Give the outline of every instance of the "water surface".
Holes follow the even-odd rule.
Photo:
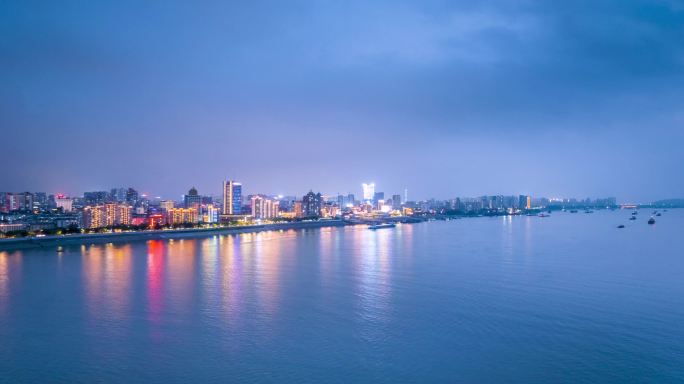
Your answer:
[[[654,227],[646,224],[648,214],[643,209],[638,221],[628,221],[629,212],[555,213],[549,218],[527,217],[479,218],[405,225],[371,232],[363,227],[332,228],[79,246],[0,252],[0,382],[144,382],[167,383],[204,382],[442,382],[591,383],[684,382],[684,211],[666,211]]]

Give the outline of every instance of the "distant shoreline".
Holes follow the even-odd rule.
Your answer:
[[[321,220],[315,221],[266,224],[229,227],[162,230],[152,230],[123,232],[88,234],[54,235],[42,237],[28,237],[0,239],[0,250],[8,250],[38,248],[74,244],[119,242],[133,240],[146,240],[201,237],[211,235],[248,233],[277,230],[302,229],[332,227],[337,227],[358,224],[339,220]]]

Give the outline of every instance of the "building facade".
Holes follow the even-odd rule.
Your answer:
[[[366,201],[370,201],[374,198],[375,192],[375,184],[373,183],[363,183],[362,185],[363,195],[363,199]]]
[[[223,206],[222,213],[225,215],[237,215],[241,214],[242,208],[242,184],[238,182],[230,180],[226,180],[223,184]]]
[[[269,219],[278,217],[279,211],[279,201],[277,200],[261,196],[253,196],[251,199],[251,203],[252,217],[256,219]]]
[[[69,198],[66,197],[62,195],[59,195],[55,198],[56,208],[60,208],[65,212],[71,212],[73,209],[73,199]]]
[[[93,205],[84,207],[82,214],[83,227],[85,228],[92,229],[105,227],[122,226],[131,225],[132,215],[132,207],[126,204],[110,203],[100,205]]]
[[[199,208],[202,204],[202,196],[199,195],[197,189],[193,186],[189,191],[184,197],[184,207],[187,208],[194,208],[198,210],[199,210]]]
[[[170,225],[192,223],[198,223],[198,213],[196,209],[192,208],[173,208],[166,211],[165,216],[165,223]]]
[[[305,195],[302,200],[302,211],[303,217],[321,217],[322,201],[322,195],[319,193],[314,193],[311,191]]]

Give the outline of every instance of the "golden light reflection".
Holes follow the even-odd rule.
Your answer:
[[[220,253],[219,236],[213,236],[200,241],[200,247],[201,277],[202,295],[203,307],[212,309],[220,306],[221,286],[219,273],[220,269]]]
[[[10,305],[10,293],[12,280],[17,280],[20,278],[22,258],[22,253],[18,251],[11,253],[4,251],[0,251],[0,315],[4,315],[6,310],[8,310]]]
[[[243,310],[243,296],[245,292],[245,286],[242,256],[237,235],[227,235],[219,237],[219,247],[221,267],[221,294],[222,308],[223,312],[226,316],[226,321],[230,323],[233,327],[237,327],[239,322],[242,318],[241,314]]]
[[[4,304],[5,300],[8,295],[9,279],[9,273],[8,258],[9,256],[7,252],[0,252],[0,305]]]
[[[132,275],[132,248],[131,244],[117,245],[109,243],[104,245],[92,245],[81,249],[86,296],[88,303],[88,308],[94,318],[124,318],[130,307]]]
[[[168,284],[166,292],[171,298],[167,302],[171,305],[176,306],[175,311],[183,313],[189,310],[193,302],[195,287],[195,272],[197,249],[197,239],[180,239],[178,240],[170,240],[166,245],[167,270],[165,275],[167,279]]]
[[[278,311],[278,299],[280,287],[279,281],[281,269],[280,263],[283,255],[281,253],[281,246],[283,242],[282,234],[275,232],[263,232],[257,234],[256,240],[253,244],[252,255],[255,261],[254,269],[254,274],[256,278],[257,293],[262,310],[272,316]]]

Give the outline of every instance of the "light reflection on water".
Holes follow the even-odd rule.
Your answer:
[[[6,308],[9,304],[10,299],[9,296],[9,291],[10,275],[9,271],[10,255],[8,252],[0,252],[0,316],[4,315]],[[14,273],[18,275],[18,271]]]
[[[62,381],[141,381],[150,382],[225,381],[450,382],[551,382],[566,381],[569,372],[575,382],[610,381],[671,381],[683,373],[676,363],[684,356],[684,290],[681,280],[684,264],[678,252],[684,244],[675,234],[684,221],[683,211],[664,214],[657,228],[632,225],[621,232],[614,229],[621,213],[600,212],[590,215],[553,214],[551,218],[524,217],[484,218],[405,225],[374,231],[359,227],[280,231],[125,243],[66,246],[60,254],[53,249],[0,252],[0,371],[23,382],[49,382],[58,371]]]
[[[165,274],[164,255],[164,242],[160,240],[152,240],[147,243],[148,247],[147,256],[147,271],[146,275],[147,279],[147,301],[148,305],[147,314],[147,318],[151,324],[150,328],[152,331],[152,337],[158,339],[161,335],[155,331],[162,322],[162,316],[164,309],[164,278]]]
[[[131,284],[132,276],[132,246],[128,244],[116,246],[111,243],[103,245],[93,245],[84,249],[82,247],[84,285],[86,296],[86,306],[94,322],[104,319],[108,321],[114,321],[125,318],[130,309],[130,300],[132,296]]]

